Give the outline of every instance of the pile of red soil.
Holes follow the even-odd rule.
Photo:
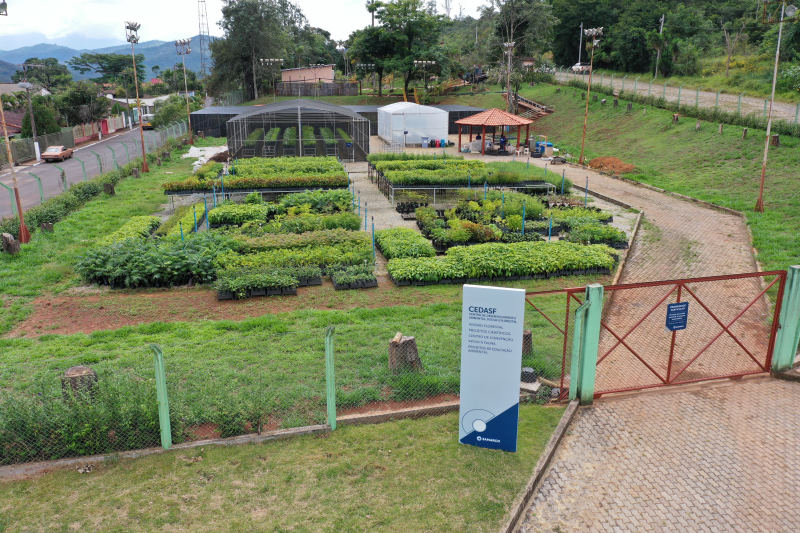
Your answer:
[[[635,166],[624,162],[618,158],[614,157],[599,157],[589,161],[588,165],[592,168],[604,173],[619,174],[632,172],[635,170]]]

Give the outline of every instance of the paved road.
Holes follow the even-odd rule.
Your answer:
[[[648,96],[648,89],[653,97],[663,97],[668,101],[674,102],[678,100],[680,93],[680,101],[682,105],[694,106],[696,101],[700,107],[713,108],[717,105],[717,93],[709,91],[697,91],[693,89],[673,87],[667,86],[665,91],[663,83],[653,83],[651,88],[647,80],[641,80],[635,85],[634,77],[629,77],[623,81],[621,77],[614,77],[613,86],[614,90],[622,90],[624,85],[624,90],[629,93],[635,90],[639,95]],[[773,111],[773,118],[790,122],[794,122],[799,108],[798,105],[776,101]],[[747,115],[752,113],[760,116],[764,114],[765,99],[760,98],[741,96],[741,115]],[[739,110],[739,95],[733,94],[720,93],[718,105],[721,109],[732,112]],[[564,82],[574,79],[586,82],[589,77],[562,72],[558,72],[555,77],[560,81]],[[610,76],[603,76],[595,75],[592,79],[593,85],[602,83],[603,87],[612,87]]]
[[[83,166],[89,179],[101,173],[98,163],[98,157],[102,164],[102,172],[114,169],[114,154],[120,167],[141,154],[139,130],[132,130],[107,138],[102,141],[82,146],[76,149],[73,158],[61,163],[45,163],[17,166],[16,170],[23,207],[26,210],[41,203],[40,191],[37,178],[41,179],[41,190],[44,200],[64,192],[60,176],[59,167],[63,168],[69,185],[85,180]],[[0,218],[11,216],[12,212],[11,196],[4,187],[0,187]],[[145,132],[145,142],[150,153],[157,144],[161,134],[153,130]],[[10,171],[6,169],[0,176],[0,182],[11,187],[13,182]]]
[[[649,531],[724,532],[759,531],[775,533],[800,531],[800,518],[795,509],[800,486],[800,446],[800,417],[796,414],[800,396],[800,383],[763,378],[752,381],[699,387],[691,392],[666,391],[597,402],[593,407],[581,409],[563,441],[518,531],[525,532],[640,532]]]

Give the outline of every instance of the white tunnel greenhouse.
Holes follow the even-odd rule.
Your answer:
[[[377,109],[378,134],[384,141],[391,143],[420,144],[423,138],[433,139],[447,139],[448,133],[448,112],[437,108],[421,105],[411,102],[398,102]]]

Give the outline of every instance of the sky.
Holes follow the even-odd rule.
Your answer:
[[[9,17],[0,17],[0,51],[46,42],[78,49],[103,47],[125,43],[124,21],[133,20],[142,24],[139,34],[141,41],[154,40],[172,41],[198,34],[197,0],[7,0]],[[370,17],[365,8],[365,0],[295,0],[311,24],[329,31],[334,39],[343,40],[354,30],[369,25]],[[219,36],[222,32],[217,24],[221,17],[222,0],[206,0],[210,34]],[[462,7],[464,16],[475,15],[479,6],[488,0],[452,0],[451,15],[456,16]],[[53,13],[58,15],[48,18],[46,25],[42,20],[42,13]],[[444,13],[444,0],[438,0],[439,11]]]

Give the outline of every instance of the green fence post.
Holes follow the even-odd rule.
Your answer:
[[[35,179],[36,179],[39,191],[40,199],[40,203],[44,203],[44,198],[42,181],[40,177],[32,172],[28,171],[27,173]]]
[[[667,82],[665,82],[663,86],[662,96],[662,100],[663,98],[666,102],[666,94]]]
[[[62,167],[54,163],[52,165],[60,171],[60,178],[62,183],[62,187],[64,192],[67,192],[68,188],[66,172]]]
[[[637,76],[634,81],[634,91],[633,89],[634,95],[636,95],[638,94],[638,81],[639,77]]]
[[[583,326],[590,303],[586,301],[576,309],[574,314],[573,337],[573,342],[571,355],[570,374],[569,401],[572,401],[578,397],[579,384],[581,380],[581,366],[582,340],[584,339],[583,330]]]
[[[652,78],[649,82],[648,87],[648,95],[646,96],[650,97],[651,96],[652,84]]]
[[[600,76],[600,84],[598,85],[602,86],[603,85],[603,81],[604,75],[601,71]]]
[[[622,83],[620,93],[621,94],[624,92],[625,88],[625,81],[627,77],[625,74],[622,79]]]
[[[73,156],[75,160],[76,160],[81,164],[84,181],[88,181],[88,176],[86,170],[85,164],[82,160],[78,158]]]
[[[10,197],[10,202],[11,206],[12,216],[16,216],[17,214],[16,203],[15,197],[13,191],[13,189],[5,184],[0,182],[0,186],[4,187],[8,192]]]
[[[598,356],[604,291],[603,286],[598,284],[591,284],[586,287],[585,302],[589,306],[582,312],[584,316],[580,321],[580,329],[575,328],[575,334],[581,338],[576,341],[573,337],[573,351],[577,347],[579,355],[577,362],[573,358],[573,365],[577,363],[578,367],[572,365],[573,376],[577,369],[578,376],[577,383],[573,386],[571,376],[570,394],[575,393],[581,404],[592,404],[594,397],[596,370]],[[576,321],[578,317],[576,312]]]
[[[715,109],[718,109],[719,103],[720,92],[719,89],[716,93],[715,104]]]
[[[336,397],[335,376],[334,353],[333,335],[335,330],[334,326],[328,326],[325,337],[326,384],[327,412],[328,423],[333,431],[336,429]]]
[[[164,449],[168,449],[172,446],[171,431],[171,427],[169,411],[169,406],[166,383],[166,374],[162,349],[157,345],[151,343],[151,349],[154,355],[154,362],[158,409],[159,416],[161,443]]]
[[[782,305],[772,358],[772,372],[781,372],[791,368],[800,342],[800,264],[789,267],[783,295]]]
[[[97,160],[100,173],[103,173],[102,160],[100,156],[97,152],[93,150],[88,150],[93,154],[94,154]]]
[[[742,94],[741,92],[738,96],[737,107],[737,115],[740,116],[741,116],[741,108],[742,98]]]
[[[767,114],[767,106],[768,102],[765,98],[764,102],[763,111],[763,116],[766,120]]]
[[[677,102],[678,109],[680,109],[681,95],[682,89],[682,85],[679,85],[678,91],[678,95]]]
[[[700,89],[698,88],[700,87],[696,88],[695,103],[695,108],[698,108],[699,106],[699,95]]]
[[[119,165],[117,161],[115,152],[113,148],[109,145],[105,145],[108,147],[112,154],[112,158],[114,163],[114,165],[117,170],[119,169]]]
[[[796,106],[794,118],[794,123],[797,124],[798,122],[798,116],[800,113],[800,104],[799,102]]]

